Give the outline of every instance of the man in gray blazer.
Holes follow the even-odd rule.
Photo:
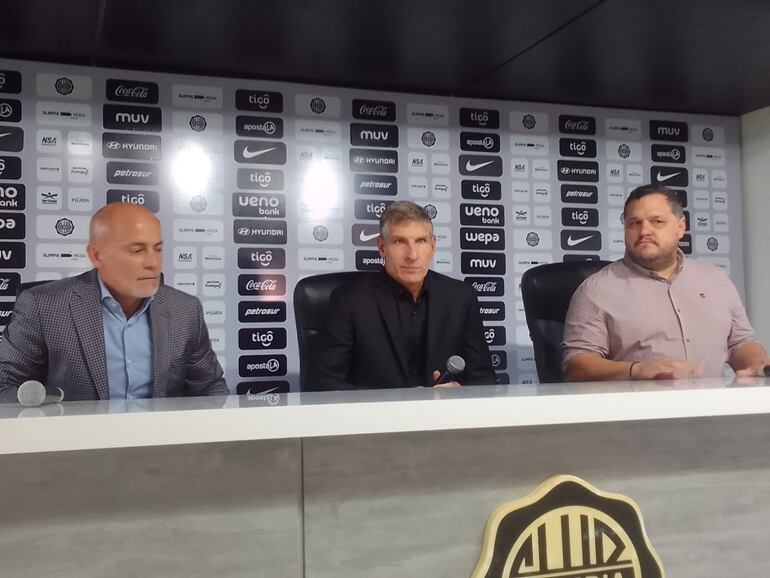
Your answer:
[[[228,393],[222,369],[212,349],[200,302],[194,297],[161,284],[162,246],[160,223],[150,210],[134,205],[115,203],[101,208],[91,220],[88,254],[95,268],[76,277],[31,288],[20,294],[0,345],[0,402],[15,402],[19,384],[32,379],[63,389],[65,401],[207,395]]]

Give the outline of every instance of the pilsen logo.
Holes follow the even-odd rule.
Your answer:
[[[488,578],[504,576],[508,578],[541,578],[557,576],[561,578],[664,578],[662,565],[646,534],[640,510],[636,503],[622,495],[602,492],[576,476],[558,475],[547,480],[526,497],[504,504],[491,515],[487,523],[481,556],[471,578]]]

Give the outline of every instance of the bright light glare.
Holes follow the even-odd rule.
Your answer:
[[[185,194],[191,196],[202,192],[208,184],[211,173],[211,160],[204,150],[198,145],[191,144],[180,150],[177,154],[172,163],[172,173],[173,179],[179,189]]]
[[[306,218],[313,221],[326,219],[331,212],[339,205],[340,195],[337,171],[332,164],[326,161],[316,161],[309,166],[304,175],[301,193],[301,204],[306,213]]]

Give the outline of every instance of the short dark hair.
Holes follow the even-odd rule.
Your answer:
[[[623,213],[624,220],[625,219],[628,208],[631,203],[644,197],[651,194],[662,194],[666,199],[676,217],[680,218],[684,216],[683,207],[682,203],[678,195],[671,189],[663,185],[656,183],[652,183],[639,186],[632,190],[625,202]]]
[[[390,223],[396,223],[412,221],[425,222],[429,224],[431,228],[431,233],[433,233],[432,221],[430,217],[423,207],[411,201],[397,201],[388,206],[380,217],[380,236],[384,238],[387,234],[387,230]]]

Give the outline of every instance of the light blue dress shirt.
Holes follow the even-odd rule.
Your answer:
[[[100,284],[106,360],[108,376],[110,399],[135,399],[152,397],[153,387],[152,338],[148,308],[153,297],[144,299],[139,309],[128,320],[119,304],[113,297],[99,275]]]

